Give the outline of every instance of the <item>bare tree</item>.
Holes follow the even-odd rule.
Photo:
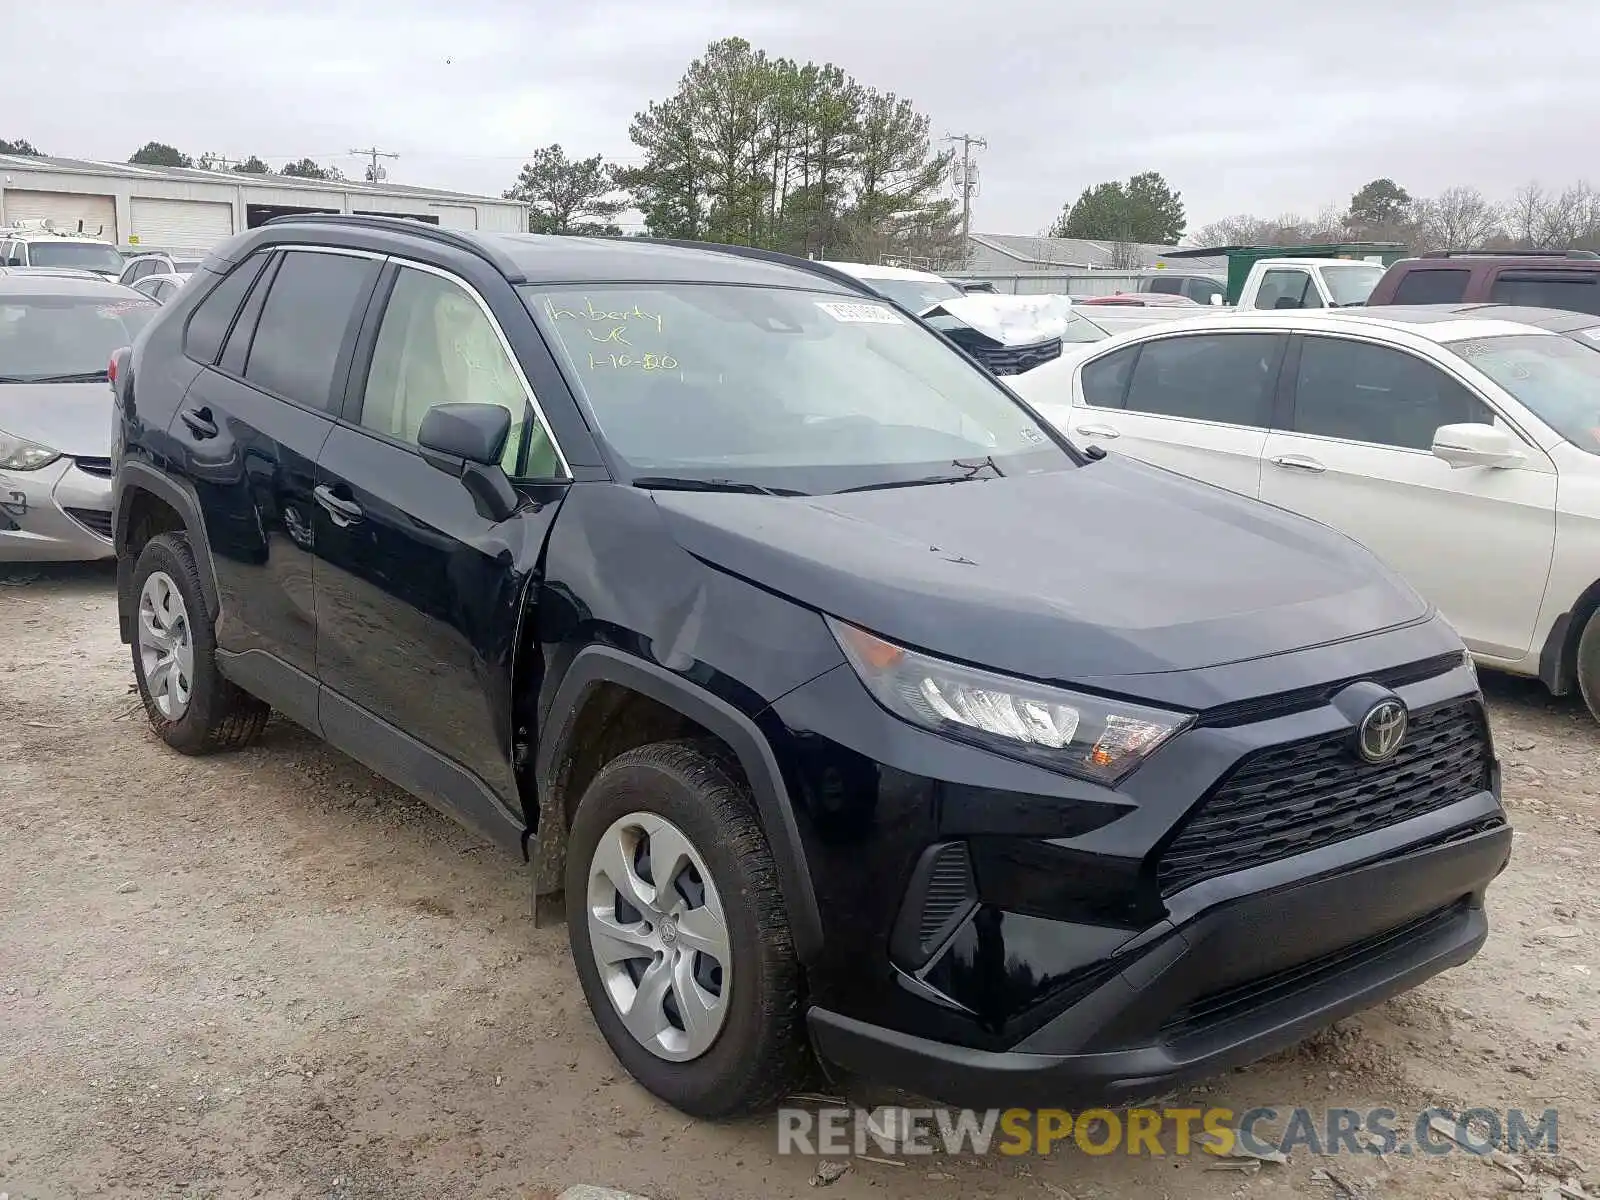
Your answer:
[[[1538,181],[1532,181],[1515,191],[1506,210],[1506,233],[1519,244],[1529,248],[1544,248],[1540,239],[1544,228],[1545,215],[1550,203],[1549,195]]]
[[[1436,197],[1417,203],[1420,240],[1426,247],[1434,249],[1478,249],[1501,231],[1503,218],[1500,208],[1485,198],[1475,187],[1451,187]]]
[[[1148,266],[1144,252],[1139,244],[1126,241],[1118,241],[1111,244],[1110,268],[1120,270],[1129,270],[1142,269]]]

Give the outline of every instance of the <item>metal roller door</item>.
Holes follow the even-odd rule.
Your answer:
[[[111,196],[101,195],[39,191],[6,187],[3,194],[3,215],[5,222],[12,224],[26,221],[51,220],[58,231],[75,233],[80,227],[85,235],[114,243],[118,242],[115,203]]]
[[[233,234],[233,205],[222,202],[133,197],[130,202],[132,232],[143,245],[205,251]]]
[[[473,206],[434,203],[429,205],[430,211],[438,216],[439,224],[443,227],[470,230],[478,229],[478,210]]]

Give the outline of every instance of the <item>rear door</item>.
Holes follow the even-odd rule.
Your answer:
[[[1262,454],[1287,335],[1270,332],[1205,332],[1153,338],[1089,361],[1079,371],[1067,433],[1081,444],[1098,443],[1133,457],[1254,498],[1259,488]]]
[[[179,469],[192,482],[202,507],[219,590],[218,643],[225,671],[298,722],[315,729],[315,612],[312,591],[312,491],[315,459],[333,426],[333,405],[342,396],[355,337],[381,263],[377,256],[296,248],[278,252],[260,252],[238,266],[192,313],[185,335],[185,353],[205,364],[176,412],[168,431]]]
[[[445,805],[493,837],[507,809],[521,819],[512,765],[508,697],[515,638],[532,571],[559,506],[568,473],[498,321],[475,287],[436,266],[391,262],[364,332],[341,422],[328,438],[317,464],[313,524],[316,547],[317,671],[325,687],[321,712],[326,736],[387,776]],[[460,480],[422,459],[415,441],[424,415],[435,403],[491,402],[512,412],[512,431],[501,463],[510,477],[523,481],[525,507],[500,523],[479,512]]]
[[[1497,424],[1518,436],[1475,391],[1428,359],[1401,348],[1352,338],[1310,334],[1297,338],[1284,371],[1289,400],[1284,427],[1267,436],[1260,499],[1339,528],[1377,554],[1442,611],[1476,653],[1509,660],[1522,658],[1529,647],[1553,551],[1556,475],[1547,455],[1529,443],[1522,468],[1453,468],[1430,452],[1434,433],[1440,425],[1475,422]]]

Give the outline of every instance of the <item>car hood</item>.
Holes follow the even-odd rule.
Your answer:
[[[1061,336],[1071,319],[1069,299],[1063,296],[1048,295],[1028,296],[969,294],[943,301],[919,314],[925,321],[944,315],[956,319],[1005,346],[1030,345]]]
[[[90,383],[45,384],[41,383],[0,384],[0,430],[72,456],[104,457],[109,455],[112,437],[112,400],[109,384],[103,380]]]
[[[1266,656],[1364,635],[1426,617],[1429,606],[1353,541],[1320,524],[1118,455],[1079,468],[1046,474],[806,498],[658,492],[655,497],[670,533],[683,548],[706,562],[801,603],[931,653],[1047,681],[1195,669]]]

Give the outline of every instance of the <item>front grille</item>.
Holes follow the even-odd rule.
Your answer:
[[[1021,374],[1041,364],[1060,357],[1063,348],[1059,338],[1029,346],[1003,346],[980,349],[971,352],[995,375],[1014,375]]]
[[[99,536],[109,540],[112,536],[112,514],[106,511],[75,508],[65,508],[66,513],[80,524]]]
[[[1162,1028],[1163,1037],[1174,1040],[1215,1026],[1246,1013],[1284,1002],[1290,997],[1410,941],[1424,939],[1458,919],[1468,906],[1464,898],[1402,925],[1294,967],[1201,997],[1167,1019]]]
[[[108,457],[76,457],[74,461],[79,470],[91,475],[104,478],[110,478],[113,473],[111,461]]]
[[[1413,713],[1405,742],[1394,759],[1375,765],[1355,756],[1349,730],[1259,751],[1247,757],[1200,805],[1159,859],[1157,877],[1163,895],[1172,893],[1197,882],[1316,849],[1454,803],[1489,786],[1490,749],[1481,706],[1472,698]]]

